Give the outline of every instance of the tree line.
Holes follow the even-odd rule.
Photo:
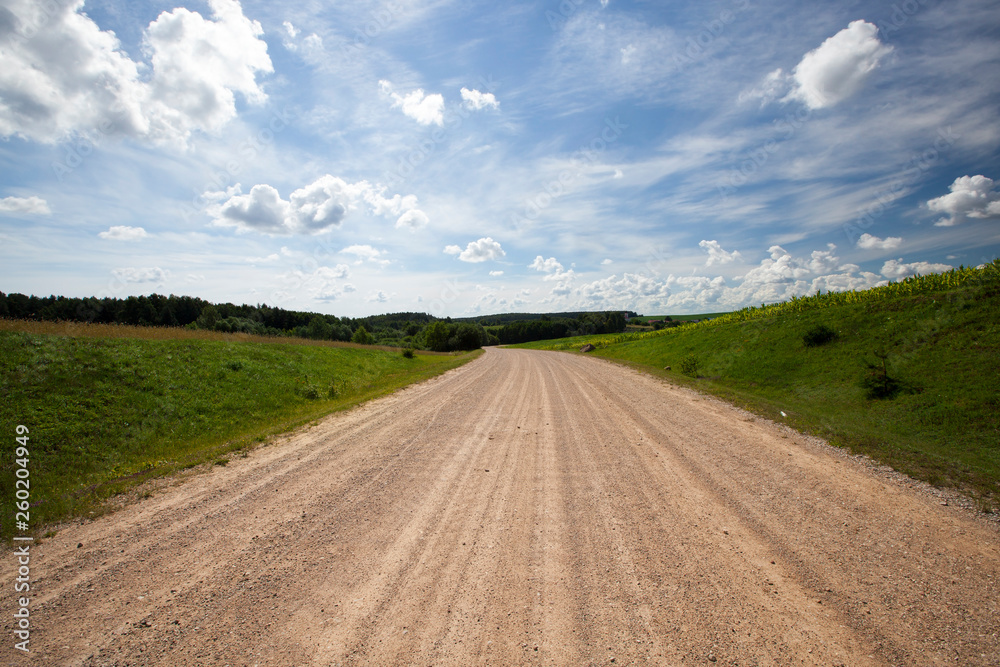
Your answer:
[[[210,302],[196,297],[152,294],[146,296],[77,298],[58,296],[39,297],[0,292],[0,318],[174,327],[268,336],[290,336],[321,340],[347,341],[444,352],[475,349],[487,345],[528,342],[574,335],[616,333],[625,330],[625,315],[621,312],[559,314],[555,315],[503,315],[480,318],[440,319],[426,313],[404,312],[356,318],[288,310],[263,304],[254,305]]]

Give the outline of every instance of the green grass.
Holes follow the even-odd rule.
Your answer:
[[[872,458],[932,484],[960,488],[990,506],[1000,495],[1000,332],[1000,283],[997,263],[975,279],[964,280],[958,288],[932,290],[918,280],[906,290],[814,297],[809,302],[767,307],[710,322],[653,333],[594,336],[526,344],[522,348],[576,350],[588,342],[599,348],[593,353],[693,386]],[[867,364],[882,364],[877,355],[884,353],[890,377],[898,382],[899,391],[891,398],[870,399],[862,381],[872,373]],[[831,341],[811,346],[805,344],[804,336],[824,325],[837,333]],[[696,358],[698,378],[685,377],[681,370],[684,359]],[[947,286],[949,277],[934,276],[932,284]]]
[[[232,452],[257,445],[270,436],[458,366],[476,355],[421,355],[408,359],[397,350],[256,340],[157,339],[134,337],[90,337],[85,327],[74,336],[28,333],[7,322],[0,334],[0,433],[7,433],[9,453],[14,451],[17,424],[29,428],[31,524],[36,529],[53,522],[101,510],[105,500],[151,478],[206,463],[226,465]],[[3,537],[13,534],[14,504],[14,457],[8,454],[0,467],[0,496]]]

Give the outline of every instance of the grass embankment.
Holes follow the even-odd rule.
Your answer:
[[[864,292],[828,294],[731,314],[712,321],[653,333],[594,336],[526,344],[518,347],[575,350],[588,342],[599,347],[594,353],[702,389],[770,418],[785,422],[935,485],[957,487],[978,498],[984,511],[994,507],[1000,498],[1000,302],[1000,260],[981,270],[969,269],[915,279]],[[806,333],[821,331],[824,326],[836,335],[824,344],[806,345]]]
[[[0,432],[8,434],[8,454],[0,465],[0,501],[3,537],[13,534],[15,492],[13,455],[17,424],[29,428],[30,524],[35,527],[100,510],[104,501],[149,479],[208,462],[226,464],[230,455],[302,424],[454,368],[476,355],[416,354],[408,360],[397,350],[284,339],[268,339],[152,328],[0,321]]]

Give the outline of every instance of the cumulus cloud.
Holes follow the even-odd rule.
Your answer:
[[[46,201],[40,197],[34,196],[23,198],[12,196],[0,199],[0,213],[30,214],[37,215],[50,215],[51,211]]]
[[[892,49],[879,41],[877,26],[862,20],[850,22],[848,27],[824,41],[820,47],[806,54],[793,71],[794,88],[789,96],[804,102],[810,109],[819,109],[835,105],[857,93],[881,61]]]
[[[285,201],[275,187],[265,184],[259,184],[252,187],[249,193],[243,195],[239,184],[223,193],[205,193],[203,197],[211,203],[207,208],[217,225],[234,227],[242,231],[253,231],[277,235],[302,234],[306,235],[322,233],[340,226],[350,209],[365,205],[376,215],[396,215],[402,212],[396,226],[418,227],[427,223],[427,215],[415,207],[418,200],[413,196],[385,198],[382,189],[363,181],[353,184],[328,174],[293,192]]]
[[[193,131],[216,131],[236,116],[235,94],[241,94],[249,103],[261,103],[267,98],[257,81],[257,75],[273,71],[260,23],[247,19],[238,0],[209,0],[212,20],[182,7],[163,13],[143,31],[143,49],[150,61],[136,63],[125,53],[113,32],[101,30],[83,11],[83,0],[41,5],[31,0],[7,1],[8,18],[0,27],[0,32],[31,33],[31,38],[0,34],[6,45],[0,59],[0,136],[18,136],[51,144],[72,135],[122,135],[162,143],[184,144]],[[42,31],[29,29],[44,24]]]
[[[756,86],[740,95],[740,102],[759,99],[765,104],[780,98],[784,101],[800,101],[812,110],[834,106],[858,93],[884,57],[892,51],[892,47],[883,44],[878,37],[878,29],[874,24],[861,20],[855,20],[847,27],[825,41],[817,48],[807,53],[789,75],[781,69],[773,70]]]
[[[527,267],[546,273],[561,272],[564,267],[553,257],[545,259],[540,255]]]
[[[135,283],[164,282],[169,276],[169,272],[159,267],[149,267],[143,268],[127,267],[113,270],[112,275],[119,280],[126,283]]]
[[[856,246],[863,249],[884,250],[891,250],[899,247],[902,241],[902,237],[888,237],[884,239],[865,233],[858,238]]]
[[[462,87],[460,93],[466,107],[473,110],[492,109],[498,109],[499,103],[496,98],[492,93],[484,93],[474,89],[472,90]]]
[[[714,240],[703,240],[699,242],[699,247],[707,251],[709,257],[706,261],[706,266],[711,266],[714,264],[726,264],[743,258],[739,251],[734,251],[730,253],[724,251],[719,243]]]
[[[995,181],[982,175],[958,177],[949,187],[950,193],[928,201],[926,205],[932,211],[947,215],[935,222],[935,226],[953,226],[961,223],[969,218],[978,219],[1000,219],[1000,192],[995,191]]]
[[[641,302],[653,305],[661,303],[671,294],[670,289],[664,281],[638,274],[624,273],[621,277],[614,275],[578,287],[577,293],[584,302],[595,307],[618,308],[623,309],[632,308],[634,304]]]
[[[111,226],[107,231],[101,232],[97,235],[101,238],[109,240],[128,241],[133,241],[140,240],[148,236],[147,232],[142,227],[120,226]]]
[[[546,274],[543,280],[548,281],[562,281],[556,289],[565,290],[568,284],[565,282],[574,276],[574,270],[565,271],[563,265],[553,257],[545,259],[540,254],[528,267]]]
[[[497,271],[490,271],[489,274],[492,277],[498,277],[504,275],[504,271],[500,270],[495,270]]]
[[[500,244],[489,237],[484,237],[475,241],[468,243],[464,251],[458,246],[451,245],[446,247],[444,252],[448,254],[457,255],[460,261],[472,263],[478,263],[487,261],[500,259],[506,255]]]
[[[379,250],[369,245],[359,245],[355,244],[347,247],[340,251],[341,253],[354,255],[357,259],[354,264],[361,264],[366,261],[378,264],[385,266],[392,263],[388,260],[383,259],[384,251]]]
[[[881,274],[887,278],[894,279],[906,277],[914,275],[925,275],[933,273],[941,273],[955,268],[947,264],[935,263],[921,262],[905,263],[901,258],[897,260],[889,260],[885,262],[881,270]]]
[[[435,124],[439,126],[443,125],[444,120],[443,116],[444,104],[443,96],[439,94],[426,95],[422,89],[417,89],[403,96],[395,92],[391,83],[385,80],[379,80],[379,86],[381,91],[393,99],[393,107],[400,107],[405,115],[423,125]]]

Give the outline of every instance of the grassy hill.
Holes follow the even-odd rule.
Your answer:
[[[8,434],[12,452],[17,425],[29,429],[30,524],[36,526],[100,509],[102,501],[153,477],[208,462],[225,464],[231,454],[303,423],[456,367],[476,355],[417,354],[407,359],[399,350],[284,338],[276,339],[162,328],[0,321],[0,432]],[[13,455],[6,456],[0,468],[0,500],[3,537],[12,535],[15,485]]]
[[[832,443],[869,456],[934,485],[958,487],[979,498],[984,509],[994,506],[1000,491],[1000,260],[979,269],[957,269],[945,274],[913,278],[869,291],[824,294],[735,312],[707,322],[657,332],[576,338],[523,345],[529,348],[575,350],[589,342],[599,347],[593,354],[629,364],[709,392],[771,418],[824,437]]]

